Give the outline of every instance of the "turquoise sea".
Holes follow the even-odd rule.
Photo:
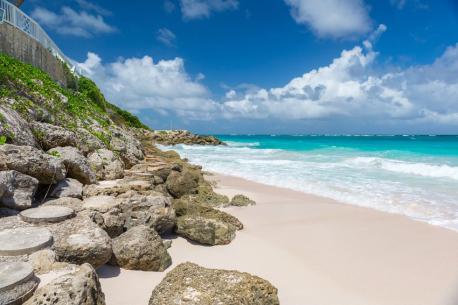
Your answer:
[[[181,156],[203,166],[205,170],[236,176],[259,182],[288,188],[331,198],[346,203],[406,215],[412,218],[458,231],[458,136],[432,136],[404,135],[384,136],[365,135],[357,136],[287,135],[218,135],[228,146],[213,147],[180,145],[167,148],[176,150]]]

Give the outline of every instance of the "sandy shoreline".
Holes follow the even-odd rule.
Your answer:
[[[230,196],[240,192],[257,200],[258,205],[254,207],[225,209],[245,223],[245,230],[238,232],[235,240],[228,246],[205,247],[192,244],[181,238],[174,239],[170,252],[174,265],[186,261],[191,261],[206,267],[233,269],[249,272],[267,279],[279,289],[281,305],[458,305],[458,233],[442,228],[411,220],[406,217],[339,203],[332,200],[281,188],[273,187],[229,176],[216,175],[211,177],[219,182],[217,191]],[[152,290],[164,277],[166,273],[127,271],[112,267],[102,267],[99,272],[108,305],[147,305]]]

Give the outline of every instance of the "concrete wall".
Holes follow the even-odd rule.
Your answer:
[[[6,23],[2,23],[0,26],[0,52],[5,53],[22,61],[41,69],[49,74],[52,78],[63,86],[67,86],[67,81],[65,72],[61,61],[52,55],[52,53],[35,40],[20,30]]]

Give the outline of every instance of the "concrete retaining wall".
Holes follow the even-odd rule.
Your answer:
[[[6,23],[2,23],[0,26],[0,52],[5,53],[21,61],[32,65],[48,73],[52,78],[63,86],[67,86],[67,79],[63,64],[60,60],[53,56],[51,52],[43,47],[41,44],[20,30]]]

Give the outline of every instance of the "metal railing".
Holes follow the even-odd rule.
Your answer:
[[[0,9],[4,10],[3,18],[3,22],[6,22],[22,31],[37,41],[45,48],[49,50],[53,55],[61,60],[67,64],[71,71],[78,73],[76,68],[70,59],[66,57],[63,53],[42,28],[39,24],[13,4],[5,0],[0,0]]]

